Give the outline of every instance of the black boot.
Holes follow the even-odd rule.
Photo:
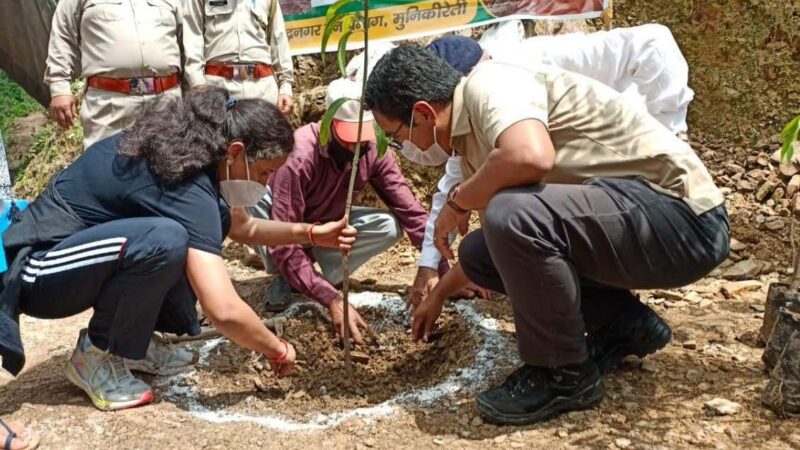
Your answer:
[[[627,355],[635,355],[641,358],[662,349],[671,340],[672,334],[670,328],[657,313],[643,303],[637,303],[623,311],[614,319],[598,330],[588,336],[587,343],[590,355],[603,375],[614,370]]]
[[[479,394],[476,399],[477,408],[482,418],[488,422],[503,425],[523,425],[543,421],[564,412],[589,408],[599,403],[602,399],[604,392],[603,380],[594,362],[589,359],[581,364],[571,364],[554,369],[527,365],[523,366],[510,375],[502,385],[487,390]]]
[[[284,311],[290,306],[293,300],[291,287],[282,276],[278,275],[267,287],[264,292],[265,306],[266,311],[275,313]]]

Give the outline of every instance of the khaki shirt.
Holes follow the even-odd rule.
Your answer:
[[[684,200],[698,215],[723,203],[723,197],[705,166],[689,145],[678,138],[649,114],[642,104],[628,100],[616,91],[590,78],[557,68],[543,65],[523,67],[499,62],[487,62],[481,64],[456,87],[453,103],[453,119],[451,131],[451,145],[461,153],[463,174],[468,178],[476,172],[496,145],[497,139],[504,130],[521,120],[536,119],[547,126],[555,149],[555,166],[544,178],[543,183],[577,184],[591,178],[620,178],[643,177],[655,190]]]
[[[180,41],[180,30],[182,15],[179,0],[59,0],[53,19],[44,81],[49,84],[52,96],[70,95],[70,81],[81,75],[87,77],[97,75],[114,78],[126,78],[152,76],[166,76],[180,71],[181,64]]]
[[[274,21],[268,45],[265,32],[257,18],[267,25],[271,0],[185,0],[184,31],[184,49],[186,56],[185,69],[186,79],[190,86],[206,84],[204,69],[207,61],[230,63],[261,63],[273,66],[280,94],[292,95],[293,70],[288,41],[280,5],[276,5]]]

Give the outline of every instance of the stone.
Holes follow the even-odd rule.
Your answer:
[[[722,278],[733,280],[742,280],[751,279],[757,276],[761,271],[763,265],[759,262],[751,259],[747,259],[739,262],[724,270],[722,274]]]
[[[568,437],[568,433],[567,430],[563,429],[559,429],[556,434],[560,438],[564,438]]]
[[[771,197],[771,201],[777,204],[778,203],[782,200],[784,199],[786,192],[784,188],[782,187],[777,187],[774,191]]]
[[[760,289],[763,285],[761,282],[754,280],[747,280],[743,281],[729,282],[722,286],[721,291],[726,298],[730,299],[734,297],[743,292]]]
[[[479,427],[480,426],[484,423],[480,416],[477,416],[473,418],[471,422],[471,426],[475,427]]]
[[[642,362],[641,369],[643,370],[650,373],[657,373],[659,370],[655,362],[651,360],[645,360]]]
[[[770,159],[768,155],[764,154],[759,154],[757,157],[757,161],[756,161],[759,166],[766,167],[770,165]]]
[[[526,445],[524,443],[518,442],[513,442],[509,445],[513,448],[522,448]]]
[[[657,289],[652,292],[653,296],[667,300],[675,301],[679,301],[683,300],[684,296],[681,292],[676,291],[672,290],[667,290]]]
[[[786,192],[786,196],[790,198],[796,193],[800,190],[800,175],[793,175],[787,185]]]
[[[377,444],[374,438],[369,438],[364,441],[364,445],[371,448],[376,446]]]
[[[738,191],[743,192],[751,192],[755,190],[755,186],[752,182],[745,180],[741,180],[737,183],[736,187]]]
[[[747,249],[747,247],[745,244],[734,238],[731,238],[730,243],[730,247],[732,251],[740,252]],[[800,180],[800,176],[798,176],[798,180]]]
[[[438,438],[434,438],[432,441],[435,445],[439,446],[443,446],[444,445],[444,441],[442,439]]]
[[[614,442],[615,446],[622,449],[627,448],[632,445],[632,441],[626,438],[617,438]]]
[[[756,200],[760,202],[763,201],[772,193],[776,186],[774,182],[767,180],[759,187],[755,195]]]
[[[733,415],[737,414],[741,411],[742,405],[738,403],[722,398],[715,398],[704,403],[704,408],[716,415]]]
[[[352,351],[351,353],[350,351],[350,359],[352,359],[354,363],[363,364],[369,364],[369,355],[363,352],[356,351]]]
[[[507,439],[507,435],[503,434],[496,436],[493,440],[495,443],[500,444],[504,443]]]
[[[713,301],[709,299],[703,299],[698,305],[699,307],[704,309],[712,305],[713,303]]]
[[[761,313],[765,312],[765,308],[764,305],[758,304],[753,304],[749,305],[750,308],[751,309],[757,312]]]
[[[773,231],[777,231],[785,228],[786,224],[784,219],[780,217],[770,217],[766,219],[765,224],[766,228]]]
[[[691,350],[696,350],[697,348],[697,342],[694,340],[688,340],[683,342],[683,348]]]

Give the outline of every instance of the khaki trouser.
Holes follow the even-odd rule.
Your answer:
[[[206,80],[211,84],[226,88],[232,96],[238,99],[251,98],[261,98],[268,101],[273,104],[277,104],[278,94],[278,87],[274,76],[270,76],[256,80],[234,80],[212,75],[206,75]]]
[[[181,86],[177,86],[158,95],[131,95],[97,89],[89,87],[84,96],[80,111],[80,118],[84,134],[84,149],[98,141],[121,131],[133,123],[139,112],[163,96],[181,98]]]

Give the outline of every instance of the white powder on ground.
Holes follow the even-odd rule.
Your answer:
[[[236,422],[251,422],[280,431],[298,431],[328,428],[353,418],[367,419],[394,414],[400,407],[411,409],[428,406],[446,399],[454,399],[457,393],[460,397],[472,396],[484,387],[492,376],[518,363],[514,339],[509,335],[500,333],[496,320],[481,314],[476,310],[474,301],[459,301],[453,309],[473,325],[472,332],[483,337],[481,345],[477,348],[475,358],[469,366],[457,370],[439,384],[426,388],[415,389],[402,393],[378,405],[327,414],[320,414],[305,422],[290,420],[278,414],[259,416],[210,409],[200,403],[197,389],[186,381],[193,375],[193,371],[162,379],[158,386],[163,389],[163,396],[182,405],[196,417],[215,423]],[[377,308],[393,315],[405,315],[406,304],[399,296],[374,292],[353,293],[350,300],[354,306]],[[205,365],[212,350],[224,342],[225,338],[217,338],[207,342],[200,347],[199,366]],[[296,303],[281,315],[291,317],[301,309]]]

